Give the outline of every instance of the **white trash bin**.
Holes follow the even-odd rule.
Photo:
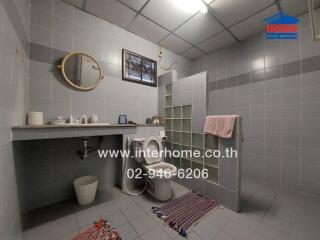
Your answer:
[[[79,204],[82,205],[86,205],[92,203],[95,199],[96,194],[97,190],[98,183],[99,181],[97,176],[85,176],[75,179],[73,183],[77,198]]]

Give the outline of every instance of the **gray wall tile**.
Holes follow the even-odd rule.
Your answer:
[[[309,88],[305,89],[302,89],[301,93],[302,103],[303,103],[320,102],[320,96],[319,92],[320,90],[320,86],[318,87]]]
[[[304,148],[301,152],[301,162],[305,165],[316,166],[320,166],[319,154],[320,152],[319,150],[305,149]]]
[[[319,71],[314,71],[316,72],[310,72],[302,74],[302,78],[301,85],[302,88],[307,88],[316,87],[320,85],[319,81],[317,81],[317,77],[318,77],[320,73]]]
[[[320,112],[315,110],[320,108],[320,103],[314,102],[316,103],[302,103],[301,108],[302,106],[302,116],[305,117],[320,117]]]
[[[303,148],[314,149],[318,150],[319,148],[320,150],[320,141],[319,143],[317,136],[319,135],[316,133],[309,134],[307,133],[303,133],[303,135],[301,137],[301,144]]]
[[[38,61],[43,63],[47,63],[51,64],[52,62],[52,49],[50,48],[48,48],[38,44],[31,43],[30,46],[30,54],[29,56],[31,60]]]
[[[273,93],[269,93],[265,94],[265,105],[268,106],[274,106],[281,105],[281,92],[275,92]]]
[[[282,123],[283,121],[282,130],[283,132],[288,133],[294,133],[299,134],[301,130],[301,122],[300,118],[283,118]]]
[[[281,82],[281,78],[273,77],[271,78],[273,79],[266,81],[265,85],[265,89],[266,93],[269,93],[281,91],[281,87],[282,83]]]
[[[73,7],[66,3],[62,1],[54,1],[54,10],[53,12],[54,16],[57,16],[65,19],[71,21],[74,19],[75,11],[75,9]]]
[[[52,30],[53,20],[51,15],[44,11],[41,11],[37,9],[33,8],[31,10],[31,24],[33,24],[39,27]]]
[[[31,0],[32,9],[33,8],[39,10],[44,11],[51,15],[53,12],[53,1],[49,0]]]
[[[239,204],[237,194],[234,192],[222,187],[219,187],[219,195],[220,201],[224,203],[224,207],[225,206],[237,212],[239,211]]]
[[[121,76],[121,67],[122,49],[128,49],[153,59],[157,58],[157,52],[158,46],[118,27],[114,25],[66,4],[61,0],[51,1],[47,0],[43,1],[33,0],[31,5],[34,10],[31,14],[33,19],[32,24],[30,51],[30,58],[35,61],[43,63],[48,63],[50,67],[46,68],[51,78],[52,94],[49,98],[52,112],[57,115],[59,110],[61,114],[72,113],[78,116],[88,113],[93,113],[98,115],[101,121],[111,121],[111,123],[116,123],[119,114],[127,114],[130,120],[140,123],[144,123],[146,118],[157,114],[158,92],[156,88],[134,84],[129,82],[122,81]],[[93,55],[101,63],[105,77],[104,81],[94,91],[86,92],[78,92],[77,97],[69,91],[76,91],[67,86],[59,76],[60,72],[55,70],[56,66],[67,53],[73,51],[83,51]],[[182,64],[174,67],[179,72],[186,68],[187,70],[183,75],[189,74],[188,69],[192,69],[189,61],[169,51],[165,50],[164,58],[162,60],[164,65],[169,65],[173,61],[178,61]],[[40,77],[44,79],[45,73],[37,70],[30,73],[30,78],[33,80]],[[68,106],[59,108],[57,104],[52,104],[55,102],[63,102]],[[158,75],[166,72],[158,66]],[[41,109],[38,103],[38,111],[49,112],[45,109]],[[47,94],[41,93],[41,99]],[[51,118],[53,113],[45,118],[47,119]],[[40,22],[41,18],[45,21]],[[36,67],[40,68],[40,64]]]
[[[301,101],[301,97],[300,90],[294,90],[292,91],[284,91],[282,94],[282,100],[283,104],[287,105],[292,104],[298,105]]]
[[[20,125],[25,124],[25,119],[29,97],[28,59],[29,14],[27,14],[29,7],[29,1],[9,1],[5,0],[0,2],[0,23],[1,21],[0,35],[5,37],[1,39],[0,48],[1,53],[0,60],[0,119],[0,170],[1,174],[0,189],[0,239],[8,240],[11,239],[20,239],[21,232],[20,225],[20,215],[19,208],[21,207],[18,196],[18,189],[24,188],[24,185],[17,184],[16,177],[17,173],[25,173],[25,168],[21,158],[14,152],[11,140],[11,127],[14,125]],[[45,86],[40,86],[40,90]]]
[[[295,90],[300,89],[300,82],[301,84],[300,77],[302,76],[298,75],[292,75],[294,76],[284,77],[282,79],[282,90],[286,91],[291,90]]]
[[[282,65],[282,76],[285,77],[291,76],[294,75],[300,74],[301,70],[301,63],[300,61],[296,61],[294,62],[286,63]]]
[[[301,178],[300,183],[300,190],[303,192],[314,195],[314,194],[319,195],[320,193],[320,184],[306,179]]]
[[[62,35],[69,36],[71,37],[73,32],[73,25],[71,21],[67,20],[56,15],[56,13],[55,12],[55,17],[53,19],[53,29],[54,33],[57,33]],[[57,2],[59,2],[58,0]]]
[[[204,194],[209,197],[211,197],[217,200],[218,201],[220,201],[219,188],[219,186],[206,181],[205,180],[203,184],[204,188]]]
[[[51,96],[51,81],[43,81],[31,80],[30,83],[30,95],[34,98],[38,98],[43,99],[50,98]]]
[[[52,37],[52,30],[51,30],[37,26],[32,24],[30,28],[31,30],[31,39],[32,43],[33,43],[44,46],[51,47],[52,47],[53,42]]]
[[[314,56],[316,57],[312,57],[307,59],[302,60],[302,72],[304,73],[308,72],[319,71],[320,69],[319,65],[320,63],[320,57],[318,56]]]
[[[119,171],[121,171],[121,162],[117,159],[100,159],[96,153],[89,154],[88,159],[81,160],[77,152],[82,148],[82,138],[65,138],[63,139],[53,139],[44,141],[40,140],[30,141],[28,146],[29,150],[27,161],[27,176],[18,180],[28,183],[26,187],[29,191],[25,197],[26,201],[23,211],[27,211],[57,202],[75,197],[72,182],[75,178],[85,175],[94,175],[98,176],[100,180],[99,185],[99,189],[103,189],[109,186],[114,186],[120,184],[117,179]],[[105,136],[102,149],[118,149],[122,148],[121,135],[116,136]],[[52,136],[60,137],[74,134],[73,130],[67,131],[51,130],[48,134]],[[82,136],[88,134],[93,134],[96,129],[89,129],[78,134]],[[96,137],[90,137],[89,141],[91,145],[95,145],[98,141]],[[50,186],[50,191],[42,192]]]
[[[307,162],[307,158],[313,159],[314,151],[319,151],[320,141],[316,134],[320,131],[317,121],[320,116],[320,86],[319,77],[320,47],[312,40],[308,13],[301,16],[301,26],[299,30],[300,38],[296,41],[285,41],[277,42],[265,40],[263,34],[239,43],[234,47],[238,50],[231,54],[228,50],[221,50],[208,56],[203,57],[194,63],[197,67],[193,70],[193,74],[205,70],[210,71],[209,77],[210,85],[208,114],[230,114],[235,111],[243,117],[243,128],[245,136],[245,143],[243,143],[243,157],[242,174],[257,178],[264,181],[270,181],[279,186],[293,190],[306,192],[310,194],[319,194],[319,185],[315,179],[309,179],[300,176],[301,163]],[[228,83],[227,69],[233,69],[236,64],[236,72],[230,70],[231,76],[237,76],[237,87],[234,95],[234,85]],[[232,56],[235,61],[224,61]],[[234,107],[234,98],[235,94],[236,104]],[[320,9],[315,14],[319,15]]]

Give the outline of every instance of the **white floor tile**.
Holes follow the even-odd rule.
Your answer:
[[[214,240],[233,240],[235,239],[231,238],[231,236],[227,235],[225,232],[221,231],[220,230],[216,236],[215,236]]]
[[[94,222],[95,221],[99,219],[99,216],[95,208],[91,208],[84,210],[75,214],[76,218],[77,225],[79,229],[85,226],[87,226],[93,224]]]
[[[216,208],[211,211],[209,215],[208,215],[203,219],[205,220],[210,224],[218,228],[222,228],[224,226],[236,216],[236,213],[235,213],[228,209],[224,208]]]
[[[257,229],[255,234],[263,238],[263,239],[270,240],[288,240],[289,238],[289,233],[285,233],[266,224],[262,222]]]
[[[192,232],[188,234],[188,240],[203,240],[194,232]]]
[[[65,217],[54,221],[49,223],[50,226],[53,230],[53,239],[62,237],[68,235],[70,236],[71,235],[78,232],[78,228],[76,223],[76,219],[74,215],[70,215],[70,216]]]
[[[150,196],[146,195],[148,194],[142,194],[144,195],[134,196],[133,199],[138,206],[146,213],[151,212],[152,208],[152,207],[156,206],[160,206],[164,203],[162,203],[154,199]]]
[[[159,222],[153,217],[148,215],[144,215],[140,217],[132,221],[131,220],[131,224],[135,230],[139,235],[141,235],[145,233],[151,229],[159,225]]]
[[[122,210],[125,210],[131,207],[137,207],[136,203],[130,198],[128,196],[127,198],[123,198],[116,201],[117,206]]]
[[[143,234],[141,237],[142,240],[172,240],[169,237],[161,227],[157,227]]]
[[[193,228],[193,231],[204,240],[212,240],[215,235],[219,232],[220,228],[211,224],[204,220],[200,222]]]
[[[138,235],[135,231],[130,224],[126,223],[128,224],[123,225],[118,228],[117,229],[119,233],[122,240],[133,240],[137,238],[138,236]]]
[[[252,183],[249,191],[251,196],[245,199],[243,202],[242,212],[236,213],[224,208],[218,208],[212,211],[195,226],[189,230],[188,240],[275,240],[318,240],[320,235],[320,220],[319,216],[320,208],[320,200],[306,195],[274,189],[268,185],[264,184],[256,185]],[[137,196],[124,196],[120,198],[77,213],[42,225],[23,232],[22,236],[22,240],[44,240],[70,239],[77,234],[85,230],[101,217],[105,217],[120,233],[123,240],[168,240],[172,239],[177,240],[185,240],[177,232],[165,225],[163,221],[155,216],[151,211],[152,206],[162,206],[164,203],[158,201],[147,194]],[[173,190],[176,194],[180,193],[182,194],[188,190],[179,184],[173,182]]]
[[[128,220],[129,221],[130,221],[141,216],[145,214],[145,213],[140,207],[136,206],[131,206],[133,207],[130,207],[124,210],[122,210],[123,213]]]
[[[42,239],[51,240],[63,238],[67,235],[69,236],[74,235],[78,233],[78,229],[76,223],[75,216],[72,215],[41,225],[33,228],[26,231],[22,233],[22,239],[25,240],[35,240]]]
[[[253,235],[259,223],[259,222],[243,215],[239,214],[239,215],[222,228],[224,232],[228,234],[230,236],[238,240],[246,240],[252,238]]]
[[[114,201],[113,201],[102,204],[101,204],[95,207],[96,210],[99,217],[104,217],[109,216],[116,213],[119,209],[117,205],[116,205]]]
[[[112,215],[111,215],[107,217],[107,221],[111,223],[112,227],[116,227],[115,228],[120,226],[123,225],[128,222],[127,220],[120,210],[118,211]]]

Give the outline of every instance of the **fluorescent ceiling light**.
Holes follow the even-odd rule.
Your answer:
[[[202,1],[203,0],[171,0],[175,5],[184,11],[193,13],[196,10],[201,12],[205,14],[208,10],[206,6]]]

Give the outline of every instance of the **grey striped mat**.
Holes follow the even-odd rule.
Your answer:
[[[205,216],[208,212],[217,206],[217,203],[214,199],[205,197],[199,193],[195,192],[189,192],[173,200],[161,207],[153,207],[152,210],[158,217],[163,219],[170,227],[177,231],[181,235],[185,237],[187,236],[187,231],[191,226],[199,221],[201,217]]]

